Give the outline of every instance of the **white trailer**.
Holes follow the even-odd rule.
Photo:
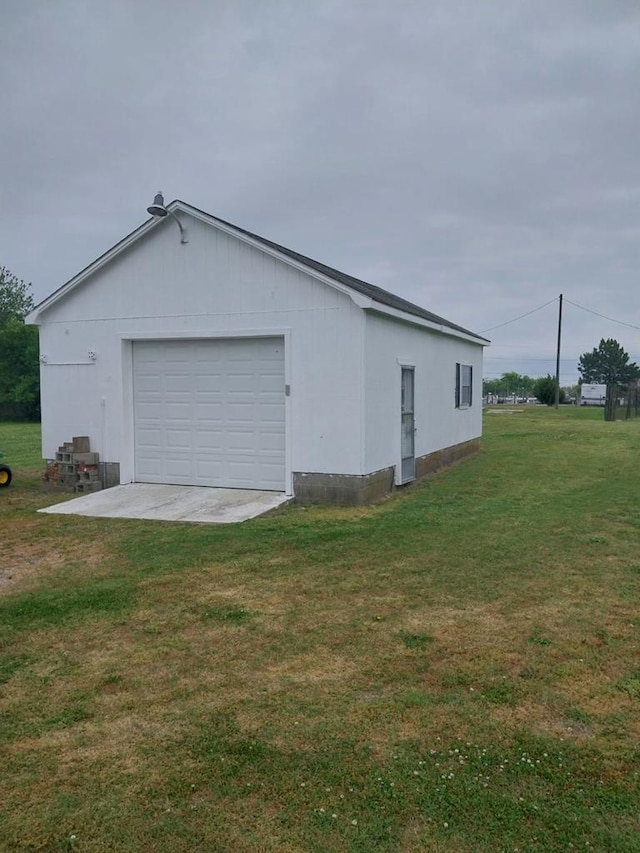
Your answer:
[[[605,384],[583,384],[581,388],[580,405],[583,406],[604,406],[606,401],[607,385]]]

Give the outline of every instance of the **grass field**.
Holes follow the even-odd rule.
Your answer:
[[[34,510],[53,499],[40,491],[37,427],[0,424],[0,446],[14,470],[14,484],[0,493],[3,551],[0,567],[0,850],[13,851],[368,851],[640,851],[640,509],[637,470],[640,422],[603,423],[601,410],[532,408],[520,413],[487,412],[482,454],[368,509],[288,508],[238,526],[210,526],[37,515]]]

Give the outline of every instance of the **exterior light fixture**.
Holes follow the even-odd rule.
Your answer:
[[[166,208],[162,192],[159,191],[155,196],[152,204],[147,209],[149,214],[158,219],[170,216],[175,220],[180,230],[181,244],[187,244],[188,240],[185,227],[182,224],[176,214]]]

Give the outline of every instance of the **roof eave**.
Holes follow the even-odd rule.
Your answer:
[[[428,320],[419,316],[405,312],[372,300],[370,300],[370,305],[362,307],[366,310],[392,317],[408,323],[429,329],[440,334],[458,338],[476,344],[483,346],[489,346],[491,341],[469,331]]]

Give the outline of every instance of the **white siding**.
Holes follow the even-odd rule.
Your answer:
[[[104,460],[120,462],[122,482],[133,480],[133,406],[131,340],[140,339],[281,335],[285,337],[285,371],[291,394],[287,401],[288,471],[358,473],[362,471],[362,379],[363,313],[348,296],[298,270],[199,221],[189,218],[189,243],[181,246],[175,222],[164,223],[53,305],[41,318],[41,352],[49,362],[42,367],[43,409],[43,454],[50,459],[61,442],[75,435],[87,434]],[[88,362],[89,349],[97,355],[94,363]]]
[[[437,450],[479,437],[482,431],[482,347],[454,337],[440,334],[372,313],[367,313],[365,339],[365,469],[373,471],[398,463],[400,455],[400,386],[402,364],[415,366],[415,456],[420,457]],[[455,371],[456,361],[473,365],[473,391],[472,406],[467,409],[455,409]]]

